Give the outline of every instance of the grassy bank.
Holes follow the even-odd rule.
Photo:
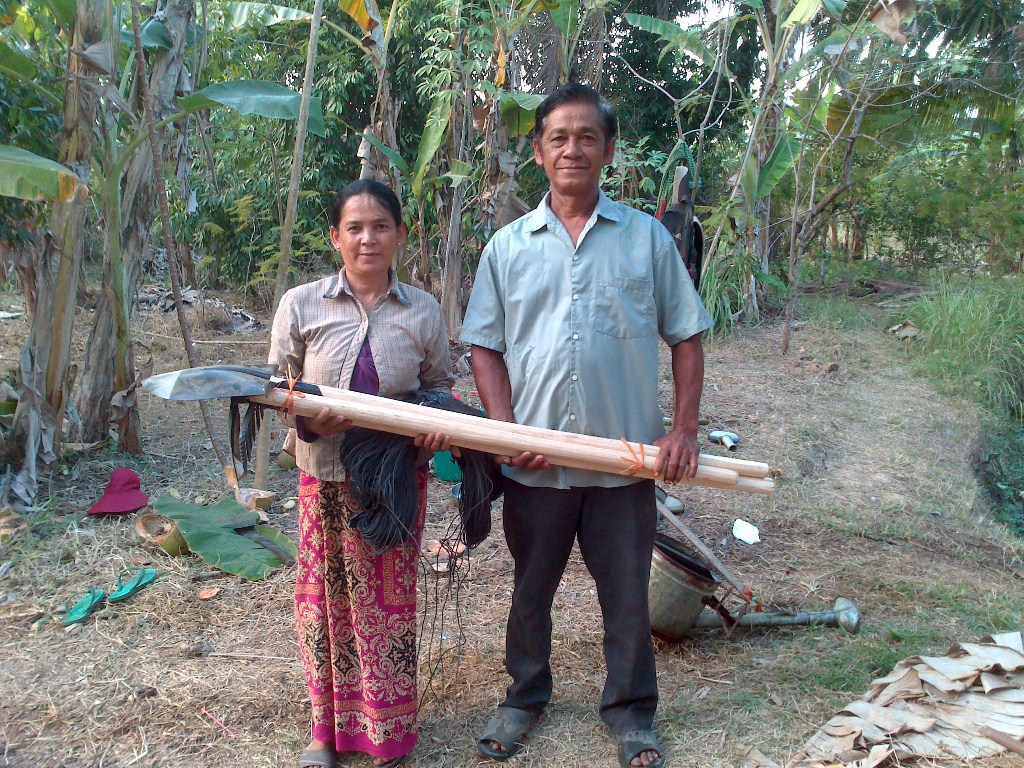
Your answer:
[[[979,475],[991,495],[998,517],[1024,536],[1024,277],[994,279],[974,277],[970,279],[947,279],[938,284],[933,292],[914,301],[901,312],[897,319],[911,322],[923,331],[922,343],[912,345],[920,372],[960,393],[968,392],[984,408],[983,429],[978,448],[977,467]]]

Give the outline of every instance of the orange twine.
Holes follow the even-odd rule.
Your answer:
[[[629,465],[618,474],[634,476],[639,472],[643,472],[652,478],[657,478],[659,475],[646,467],[645,462],[645,449],[643,443],[638,443],[639,454],[625,438],[620,439],[630,453],[630,457],[622,456],[619,459]]]
[[[304,398],[305,394],[295,391],[294,387],[302,377],[302,371],[293,376],[290,364],[288,364],[285,378],[288,384],[287,395],[285,400],[280,409],[289,415],[294,415],[294,397]]]

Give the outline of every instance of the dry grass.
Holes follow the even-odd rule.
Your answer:
[[[661,704],[656,725],[672,766],[731,766],[741,745],[753,745],[781,762],[844,703],[859,696],[870,680],[910,654],[945,652],[951,643],[1024,626],[1023,590],[1003,562],[1021,553],[1021,544],[988,518],[971,467],[975,418],[969,406],[939,396],[924,382],[907,378],[899,345],[878,330],[849,332],[808,322],[796,334],[798,366],[778,356],[779,329],[767,326],[709,346],[703,413],[743,436],[739,456],[768,461],[779,469],[779,491],[769,499],[701,489],[670,488],[686,505],[685,520],[770,606],[826,610],[837,595],[856,599],[865,616],[863,632],[852,638],[828,628],[797,628],[745,633],[699,632],[683,644],[658,644]],[[172,486],[188,498],[216,499],[223,488],[196,408],[142,397],[148,456],[132,460],[104,451],[69,457],[43,484],[43,503],[30,531],[0,553],[12,566],[0,584],[0,709],[0,766],[289,766],[305,741],[308,705],[292,626],[290,569],[255,584],[216,574],[197,559],[167,557],[141,547],[125,518],[95,519],[84,515],[115,465],[135,467],[151,497]],[[469,569],[451,578],[421,572],[421,737],[412,766],[489,766],[473,749],[474,738],[504,693],[503,628],[511,587],[511,560],[501,539],[499,504],[492,537],[474,553]],[[515,765],[613,767],[615,751],[596,714],[603,677],[600,616],[594,587],[577,553],[570,563],[554,607],[555,698]],[[163,571],[162,580],[69,630],[60,626],[58,610],[74,593],[92,587],[112,588],[121,569],[145,561]],[[217,336],[219,322],[209,322],[198,335],[203,362],[256,362],[263,333]],[[185,364],[171,316],[142,313],[136,327],[163,371]],[[442,538],[455,513],[447,483],[431,481],[427,538]],[[738,515],[760,527],[762,542],[749,548],[728,535]],[[295,474],[281,470],[270,475],[279,500],[294,494]],[[274,506],[271,523],[294,536],[295,514]],[[977,763],[983,768],[1024,768],[1024,760],[1004,756]],[[210,585],[222,589],[213,600],[199,601],[197,591]],[[17,346],[4,342],[2,364],[11,367]]]

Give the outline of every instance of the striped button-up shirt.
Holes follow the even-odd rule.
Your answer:
[[[293,372],[300,371],[304,382],[348,389],[364,340],[368,339],[380,383],[379,395],[392,397],[420,390],[449,390],[454,382],[450,364],[447,333],[439,305],[429,293],[400,282],[391,272],[389,288],[368,314],[351,291],[342,268],[339,274],[293,288],[283,296],[273,322],[269,360],[282,374],[290,364]],[[321,437],[312,442],[296,440],[295,455],[297,467],[321,480],[340,481],[346,477],[338,455],[342,435]]]
[[[482,254],[461,334],[461,341],[503,353],[509,374],[514,416],[518,423],[576,433],[649,443],[665,434],[658,390],[659,337],[671,346],[709,328],[712,323],[695,290],[670,234],[660,222],[644,213],[612,201],[602,194],[576,245],[549,206],[547,196],[535,210],[497,232]],[[539,472],[505,467],[506,474],[522,484],[538,487],[619,486],[635,482],[635,478],[557,467]]]

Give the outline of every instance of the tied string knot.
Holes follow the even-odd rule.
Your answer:
[[[304,398],[306,395],[295,390],[295,385],[300,381],[302,375],[301,371],[293,375],[290,364],[288,364],[285,378],[288,384],[286,398],[280,409],[283,412],[289,415],[294,415],[294,401],[295,397]]]
[[[629,452],[630,456],[620,456],[619,459],[628,465],[618,474],[629,476],[635,476],[639,473],[646,475],[653,479],[659,477],[658,473],[654,472],[645,466],[645,448],[642,442],[637,444],[638,450],[633,447],[625,438],[620,439]]]

